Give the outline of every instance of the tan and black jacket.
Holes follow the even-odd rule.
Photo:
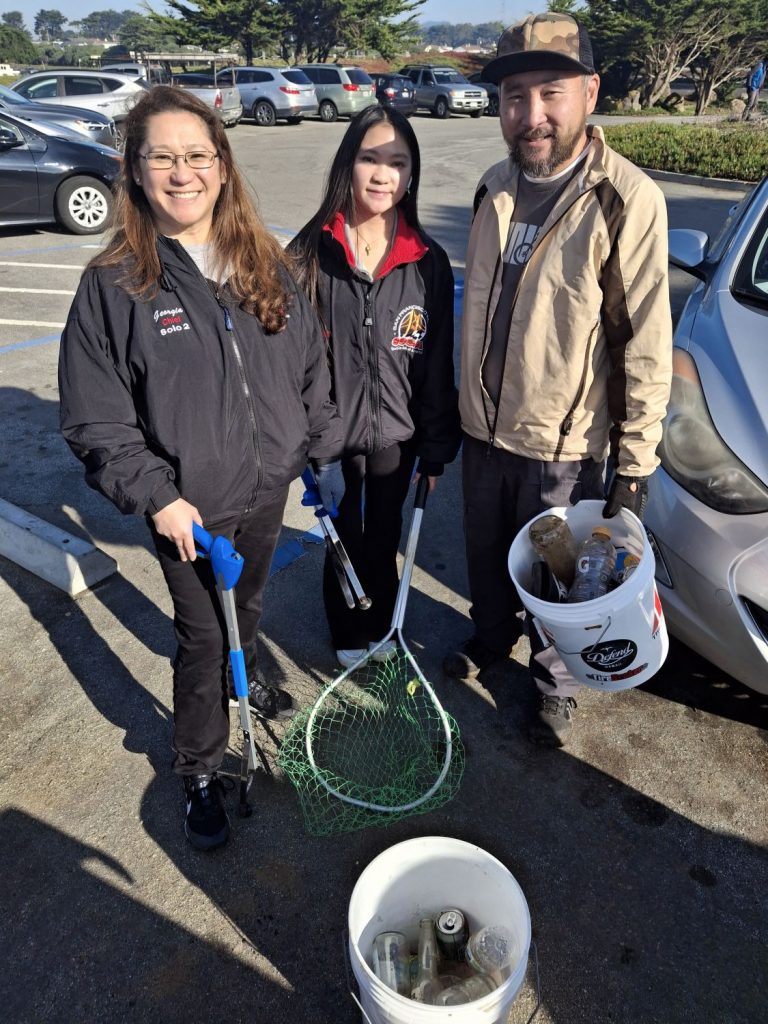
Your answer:
[[[507,159],[492,167],[481,180],[469,244],[465,277],[460,406],[463,430],[471,436],[517,454],[544,461],[603,459],[609,447],[618,460],[619,473],[643,477],[653,472],[671,381],[672,333],[667,270],[667,219],[663,194],[644,172],[606,146],[600,128],[589,126],[591,145],[582,168],[563,192],[544,225],[522,275],[513,308],[508,349],[498,411],[483,388],[481,373],[501,284],[502,255],[514,206],[519,169]]]

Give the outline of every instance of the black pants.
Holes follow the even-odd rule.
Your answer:
[[[225,683],[229,649],[225,624],[209,560],[198,558],[193,562],[180,562],[175,545],[153,531],[156,549],[174,605],[174,628],[178,646],[174,660],[173,697],[174,704],[173,771],[182,775],[209,773],[220,768],[229,737],[228,696]],[[256,640],[264,590],[281,527],[288,491],[287,487],[262,495],[250,512],[241,516],[213,520],[204,524],[211,534],[227,536],[244,559],[244,568],[235,590],[239,632],[249,679],[254,675],[257,663]]]
[[[362,455],[344,459],[342,463],[346,488],[334,525],[367,594],[373,602],[368,611],[347,608],[332,563],[326,558],[323,579],[324,603],[334,649],[364,649],[371,642],[381,639],[389,631],[398,587],[397,554],[402,526],[402,507],[407,494],[415,462],[415,443],[408,441],[366,456]]]
[[[508,654],[523,631],[522,605],[507,568],[508,551],[515,536],[530,519],[549,508],[574,504],[583,499],[601,499],[604,495],[603,464],[590,459],[572,462],[546,462],[515,455],[465,435],[462,458],[465,536],[471,606],[470,611],[478,638],[490,649],[500,654]]]

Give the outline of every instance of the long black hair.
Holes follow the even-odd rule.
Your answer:
[[[288,248],[294,264],[294,275],[314,306],[318,306],[318,290],[319,246],[324,225],[330,224],[339,211],[349,223],[354,213],[352,178],[354,164],[366,134],[372,127],[388,122],[404,139],[409,150],[411,159],[411,180],[408,188],[396,207],[411,227],[424,235],[418,219],[417,201],[420,176],[420,154],[417,138],[407,119],[395,109],[375,104],[366,108],[353,117],[335,155],[327,176],[324,194],[318,211],[301,230]]]

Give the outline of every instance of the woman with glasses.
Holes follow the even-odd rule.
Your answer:
[[[289,484],[313,459],[324,503],[340,501],[344,485],[337,457],[341,439],[339,419],[329,396],[330,383],[322,334],[316,316],[287,273],[282,249],[266,230],[247,195],[220,121],[201,101],[180,89],[159,85],[132,108],[125,123],[125,156],[111,237],[85,271],[62,337],[59,373],[62,433],[85,467],[87,481],[125,513],[146,516],[173,603],[177,650],[173,664],[174,726],[174,771],[183,777],[187,801],[185,833],[194,846],[207,850],[226,842],[229,828],[218,771],[228,742],[227,640],[209,563],[195,558],[192,523],[229,538],[245,560],[236,591],[239,629],[247,667],[252,712],[267,718],[290,717],[291,696],[258,679],[256,644],[263,592],[280,529]]]
[[[324,603],[338,663],[348,668],[389,631],[398,583],[396,558],[402,523],[402,509],[417,458],[419,473],[427,473],[432,490],[445,464],[456,456],[460,435],[453,363],[453,276],[446,253],[421,227],[416,209],[421,164],[417,139],[408,121],[396,110],[375,105],[354,117],[332,162],[320,208],[289,246],[304,290],[321,317],[328,345],[334,395],[344,426],[343,470],[347,489],[335,525],[373,603],[369,611],[349,610],[339,589],[330,562],[326,561],[323,583]],[[392,655],[384,646],[374,656],[380,660]]]

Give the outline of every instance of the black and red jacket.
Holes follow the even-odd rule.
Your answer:
[[[365,279],[355,268],[355,258],[347,242],[343,215],[339,213],[321,235],[318,278],[319,310],[327,335],[334,397],[344,428],[343,455],[367,454],[416,437],[417,453],[422,462],[441,465],[454,459],[461,441],[453,360],[453,276],[448,257],[441,247],[412,228],[401,215],[391,249],[375,280]]]

